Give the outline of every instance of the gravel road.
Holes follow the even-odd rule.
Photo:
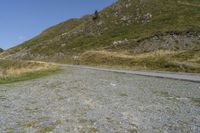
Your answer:
[[[63,66],[64,71],[56,75],[35,80],[5,85],[0,85],[0,133],[14,132],[15,133],[43,133],[47,132],[60,133],[131,133],[200,133],[200,83],[196,82],[184,81],[152,77],[142,76],[132,74],[124,73],[94,70],[95,69],[67,66]]]
[[[60,64],[61,66],[66,67],[80,68],[96,70],[101,71],[116,72],[120,73],[124,73],[138,75],[153,77],[164,78],[180,80],[187,81],[195,82],[200,83],[200,74],[188,73],[184,73],[178,72],[180,73],[172,72],[164,72],[154,71],[156,72],[152,71],[141,71],[143,70],[139,71],[129,70],[108,68],[97,67],[93,67],[81,65],[72,65]]]

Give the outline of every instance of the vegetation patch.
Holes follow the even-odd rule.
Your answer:
[[[199,54],[199,50],[193,51],[195,50],[184,52],[169,51],[163,50],[158,50],[160,51],[137,54],[130,54],[125,52],[117,53],[119,52],[101,51],[89,51],[82,54],[80,60],[76,62],[79,62],[79,64],[92,65],[99,65],[115,67],[124,68],[134,69],[149,70],[173,71],[176,72],[184,72],[199,73],[200,71],[200,67],[199,60],[197,57]]]
[[[120,93],[119,95],[122,97],[127,97],[129,95],[126,93]]]
[[[44,63],[42,62],[26,61],[22,61],[16,60],[18,61],[10,60],[0,60],[0,84],[2,84],[14,82],[21,81],[38,78],[38,77],[45,76],[58,72],[60,69],[59,67],[53,64]]]
[[[96,128],[92,127],[87,130],[89,130],[88,133],[97,133],[98,131]]]
[[[18,122],[17,125],[23,127],[28,128],[32,127],[32,128],[36,129],[36,133],[44,133],[53,131],[56,127],[58,125],[62,122],[58,120],[56,121],[50,121],[50,120],[46,118],[47,119],[31,121],[22,122]]]
[[[197,106],[200,106],[200,98],[191,98],[191,102],[192,100],[195,104],[196,103]]]
[[[135,128],[131,128],[127,130],[129,131],[127,132],[132,133],[138,133],[137,129]]]

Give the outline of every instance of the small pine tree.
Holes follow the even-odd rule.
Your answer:
[[[94,14],[93,19],[94,21],[98,19],[99,17],[99,12],[96,10]]]
[[[1,47],[0,49],[0,53],[4,51]]]

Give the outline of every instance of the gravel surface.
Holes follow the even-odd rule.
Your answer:
[[[153,77],[165,78],[172,79],[187,81],[195,82],[200,83],[200,74],[189,73],[185,73],[179,72],[180,73],[175,72],[171,72],[157,71],[145,71],[139,70],[141,71],[137,70],[137,71],[132,70],[116,69],[110,68],[94,67],[87,66],[81,65],[72,65],[60,64],[60,65],[65,67],[82,68],[95,70],[102,71],[115,72],[131,74],[138,75]]]
[[[111,133],[195,133],[200,133],[200,83],[159,78],[141,76],[116,72],[100,71],[85,68],[65,67],[62,73],[52,76],[34,80],[6,85],[0,85],[0,133],[14,132],[15,133],[43,133],[47,132],[60,133]]]

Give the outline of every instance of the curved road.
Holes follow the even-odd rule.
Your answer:
[[[191,80],[192,75],[180,76],[182,80],[165,79],[174,74],[170,73],[166,78],[155,78],[162,76],[154,74],[163,74],[161,73],[153,73],[130,71],[103,69],[80,66],[71,66],[63,65],[63,72],[59,73],[59,74],[34,80],[5,85],[0,85],[0,132],[5,133],[9,132],[42,133],[48,132],[59,133],[114,133],[118,132],[121,133],[158,133],[162,132],[167,133],[200,133],[200,83],[195,78]],[[149,74],[146,76],[140,76],[142,75]],[[148,77],[150,76],[157,76],[155,77]]]

